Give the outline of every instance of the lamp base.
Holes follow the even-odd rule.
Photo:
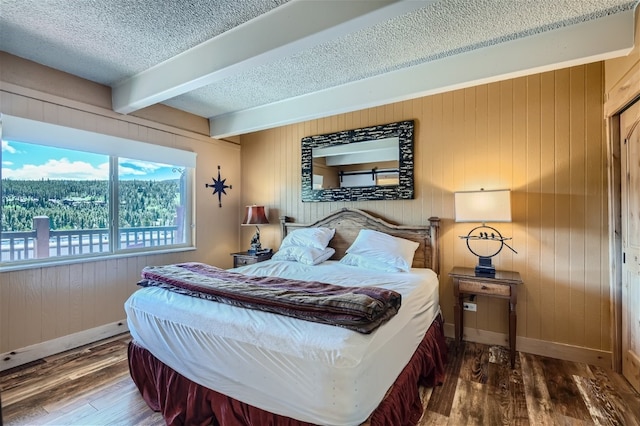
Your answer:
[[[260,234],[258,226],[256,226],[256,232],[253,236],[250,243],[250,249],[248,250],[248,254],[253,255],[255,255],[262,249],[260,239]]]
[[[488,277],[495,276],[496,272],[495,267],[492,265],[490,257],[484,257],[480,256],[478,265],[475,268],[475,272],[476,276],[486,276]]]

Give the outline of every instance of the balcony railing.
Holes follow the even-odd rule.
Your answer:
[[[0,261],[5,262],[56,257],[110,252],[110,232],[108,228],[54,231],[48,229],[49,219],[44,217],[34,218],[34,230],[21,232],[1,232],[1,244]],[[182,242],[178,232],[178,226],[146,227],[124,228],[119,229],[119,249],[138,248],[173,245]]]

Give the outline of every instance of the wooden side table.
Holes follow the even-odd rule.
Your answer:
[[[513,369],[515,364],[516,344],[516,332],[517,316],[516,312],[517,296],[517,286],[523,283],[518,272],[497,270],[495,276],[476,276],[474,268],[454,267],[448,275],[453,278],[455,303],[454,308],[455,336],[458,342],[462,341],[463,327],[463,301],[464,295],[472,294],[507,299],[509,300],[509,342],[511,366]]]
[[[233,262],[234,268],[238,267],[257,263],[262,262],[268,260],[273,256],[273,252],[264,253],[260,254],[250,254],[246,251],[244,252],[230,253],[233,257]]]

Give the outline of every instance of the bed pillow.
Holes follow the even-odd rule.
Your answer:
[[[358,267],[364,269],[372,271],[383,272],[404,272],[403,270],[389,264],[380,261],[370,260],[366,257],[359,255],[348,253],[340,260],[341,264]]]
[[[315,248],[296,246],[288,246],[286,247],[281,247],[272,257],[273,260],[295,261],[307,265],[316,265],[325,261],[331,257],[335,253],[335,249],[328,247],[322,250]]]
[[[315,228],[309,228],[297,229],[289,233],[284,239],[281,244],[281,247],[293,246],[306,247],[322,250],[326,248],[333,237],[335,233],[335,229],[320,227]]]
[[[414,254],[419,245],[417,242],[393,236],[373,230],[363,229],[359,233],[356,239],[353,243],[346,251],[346,253],[360,256],[365,259],[369,266],[380,264],[378,270],[383,269],[394,269],[400,271],[409,271],[412,265]],[[357,261],[350,259],[346,261],[362,263],[362,258]]]

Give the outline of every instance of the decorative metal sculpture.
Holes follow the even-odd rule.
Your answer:
[[[226,179],[221,179],[220,170],[220,165],[218,165],[218,175],[217,179],[212,176],[213,184],[205,184],[205,187],[210,188],[210,187],[214,189],[212,194],[215,195],[217,194],[218,196],[219,207],[222,208],[221,198],[222,194],[228,195],[224,189],[232,189],[232,185],[226,185]]]
[[[473,228],[466,236],[460,236],[461,239],[465,239],[469,251],[479,257],[479,263],[476,267],[475,272],[479,275],[495,275],[495,268],[491,263],[491,258],[497,255],[505,246],[513,252],[517,254],[517,251],[510,246],[506,241],[513,239],[509,237],[503,237],[497,229],[484,225]],[[484,255],[480,254],[473,250],[470,243],[473,240],[493,241],[500,244],[494,252]],[[474,235],[474,231],[484,229],[491,231],[492,233],[480,231],[478,234]]]

